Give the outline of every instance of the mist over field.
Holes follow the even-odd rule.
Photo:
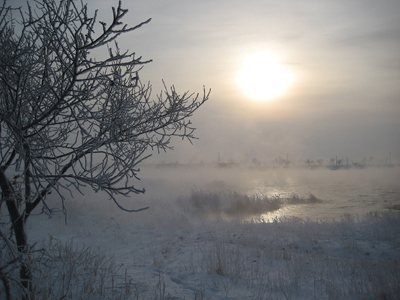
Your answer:
[[[240,0],[198,1],[173,0],[129,1],[87,0],[82,2],[70,0],[13,0],[0,7],[0,299],[140,299],[144,300],[189,299],[200,300],[263,299],[398,299],[400,294],[400,63],[400,0],[307,1],[303,0]]]

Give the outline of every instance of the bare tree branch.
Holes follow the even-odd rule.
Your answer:
[[[82,192],[85,185],[96,191],[104,191],[122,210],[136,212],[147,208],[132,209],[120,206],[118,196],[144,193],[144,189],[136,186],[139,176],[139,165],[155,151],[166,151],[172,148],[171,144],[174,138],[191,141],[195,139],[193,126],[190,119],[203,103],[208,100],[210,92],[205,89],[199,94],[188,92],[178,93],[174,86],[168,88],[164,81],[164,89],[157,96],[152,96],[152,86],[141,81],[139,74],[144,65],[152,61],[143,59],[134,52],[120,49],[117,41],[119,36],[137,30],[152,20],[148,19],[134,26],[129,26],[122,21],[128,12],[119,1],[118,7],[112,7],[112,21],[108,24],[97,20],[97,12],[90,14],[86,5],[72,0],[36,0],[25,12],[7,6],[5,0],[0,8],[0,185],[10,216],[18,246],[22,252],[26,250],[27,244],[24,226],[28,218],[38,206],[51,213],[52,209],[46,205],[46,196],[53,191],[60,196],[64,211],[65,192]],[[106,57],[93,56],[93,53],[109,53]],[[29,270],[25,269],[24,280],[29,281]]]

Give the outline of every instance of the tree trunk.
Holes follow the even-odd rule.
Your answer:
[[[18,251],[21,256],[21,263],[19,275],[20,275],[20,281],[25,290],[24,299],[33,299],[33,295],[32,276],[29,264],[28,258],[29,254],[29,250],[23,217],[19,214],[15,200],[10,200],[12,201],[6,199],[6,203],[12,224],[13,229],[17,244]]]
[[[0,170],[0,185],[2,190],[3,198],[6,204],[10,218],[11,223],[12,227],[15,237],[18,251],[21,256],[20,277],[20,282],[24,288],[24,294],[23,299],[34,299],[33,295],[32,276],[31,271],[28,260],[29,250],[25,228],[25,224],[23,215],[21,215],[18,209],[16,197],[14,192],[12,186],[2,170]]]
[[[9,280],[6,275],[5,276],[1,270],[0,271],[0,280],[2,281],[5,294],[6,300],[10,300],[11,299],[11,295],[10,288]]]

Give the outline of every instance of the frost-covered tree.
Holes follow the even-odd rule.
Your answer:
[[[150,21],[149,19],[131,28],[122,21],[127,12],[120,4],[112,9],[112,20],[107,24],[97,20],[97,13],[90,14],[86,5],[70,0],[37,0],[25,11],[8,7],[4,1],[0,11],[0,186],[2,194],[0,209],[8,213],[14,238],[20,255],[29,252],[25,226],[27,220],[36,208],[51,214],[51,209],[46,203],[46,196],[52,192],[58,194],[64,207],[65,195],[85,185],[108,194],[122,210],[135,211],[143,209],[128,209],[120,206],[115,196],[145,192],[135,186],[140,163],[151,155],[152,150],[167,150],[171,148],[171,137],[177,137],[192,141],[194,129],[189,118],[209,98],[209,91],[204,90],[199,94],[176,92],[175,88],[164,85],[164,90],[153,98],[150,84],[143,84],[139,78],[139,71],[150,60],[144,60],[133,52],[121,50],[117,43],[117,38],[139,28]],[[31,278],[30,269],[23,263],[20,276],[23,286],[29,289]]]

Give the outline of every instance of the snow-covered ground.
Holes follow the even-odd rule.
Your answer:
[[[400,293],[400,214],[395,210],[370,213],[359,216],[347,215],[328,221],[314,218],[306,219],[281,216],[274,220],[258,217],[252,218],[243,214],[229,214],[231,208],[240,206],[227,206],[226,202],[231,198],[241,201],[255,200],[239,193],[234,195],[220,190],[225,185],[218,181],[202,193],[200,185],[195,186],[196,191],[187,193],[176,188],[171,194],[172,182],[155,179],[150,183],[159,186],[158,192],[150,193],[150,209],[136,214],[123,213],[100,194],[89,193],[84,197],[74,199],[69,202],[67,224],[61,214],[52,217],[38,216],[31,220],[30,240],[38,242],[36,248],[44,247],[53,248],[53,258],[67,256],[70,261],[57,264],[57,280],[51,281],[56,275],[42,274],[41,284],[51,284],[52,296],[63,296],[63,292],[68,291],[67,298],[89,297],[72,293],[80,293],[79,284],[91,278],[103,281],[105,289],[124,290],[120,293],[108,294],[108,298],[149,299],[396,299]],[[85,265],[91,255],[103,255],[113,257],[116,267],[110,271],[111,277],[104,278],[92,275],[103,267],[96,268],[96,262],[92,262],[93,268]],[[199,196],[208,204],[218,198],[220,214],[209,214],[205,208],[198,206]],[[310,207],[322,204],[317,201],[300,201],[296,203],[281,200],[281,209],[301,206]],[[71,268],[77,268],[74,276],[80,275],[82,279],[67,278]],[[139,200],[134,202],[137,206],[149,204],[149,199]],[[68,244],[60,247],[58,241]]]

